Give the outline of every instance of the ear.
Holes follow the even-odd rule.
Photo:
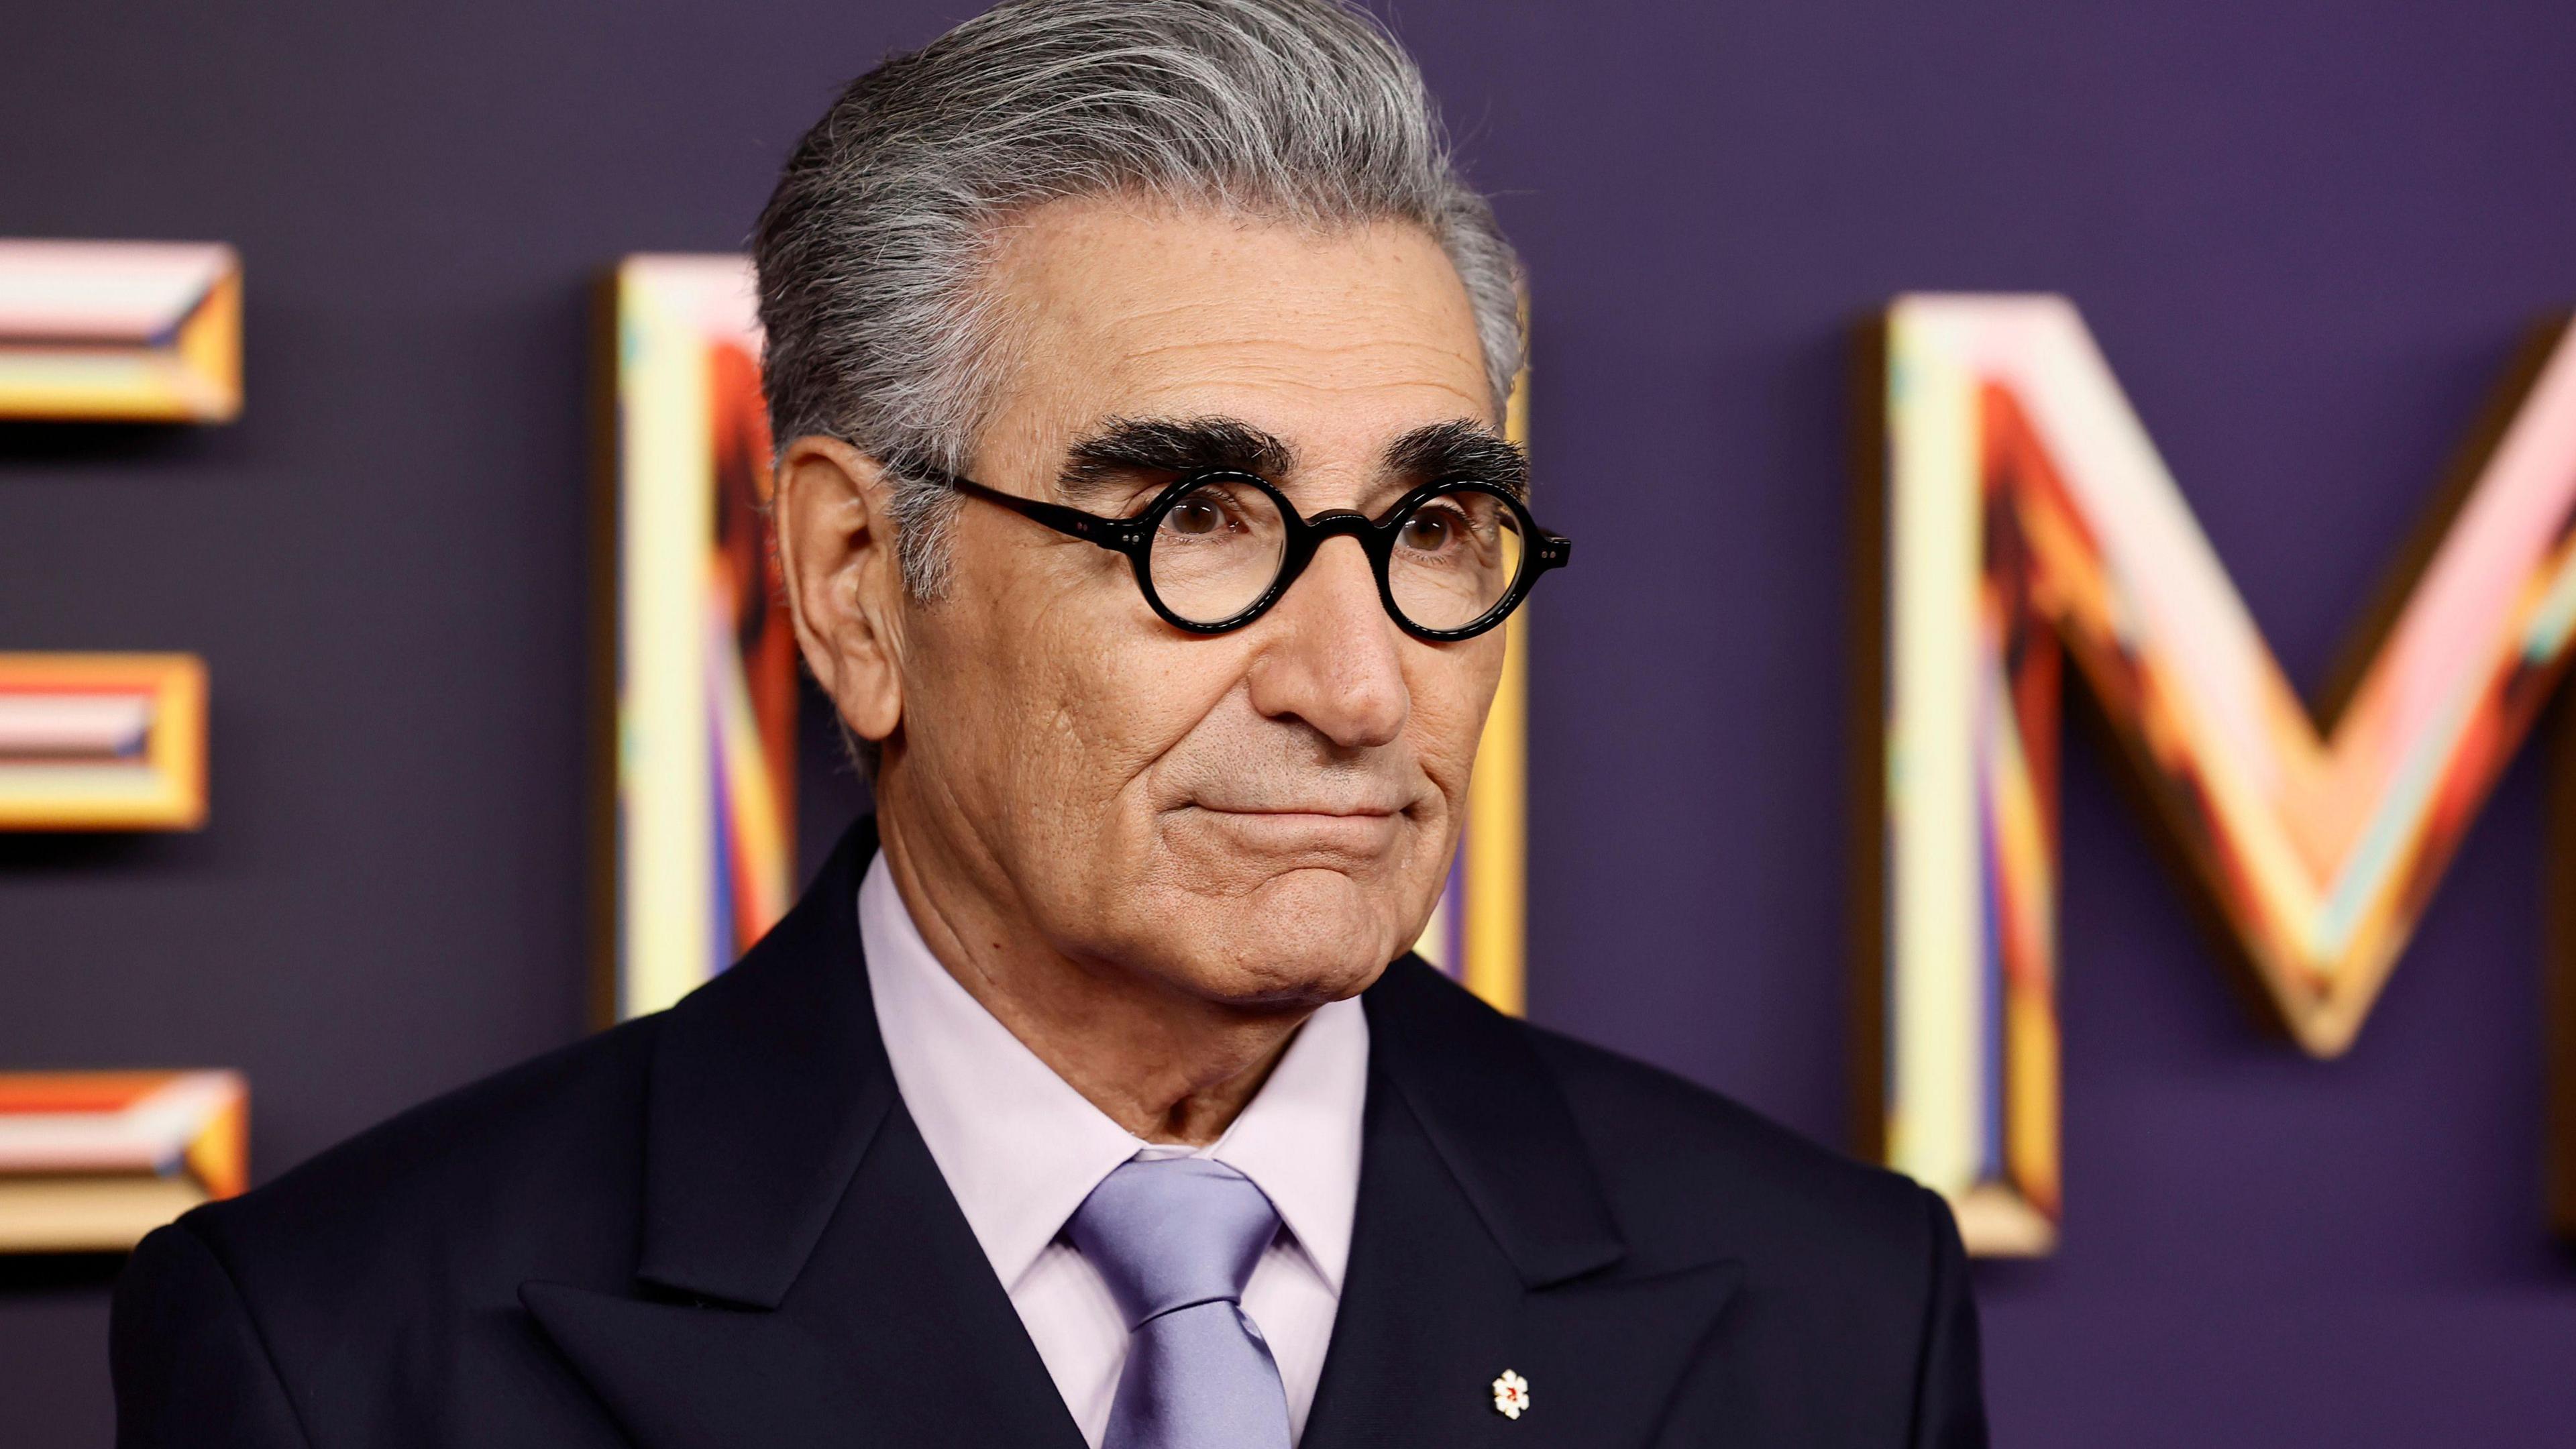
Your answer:
[[[881,465],[840,440],[810,435],[794,439],[777,457],[773,514],[787,599],[802,656],[850,729],[862,739],[880,743],[895,731],[902,712],[902,582],[893,524],[885,511],[889,482]]]

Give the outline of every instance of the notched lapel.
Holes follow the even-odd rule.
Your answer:
[[[534,1282],[522,1287],[521,1300],[626,1434],[645,1449],[727,1449],[750,1444],[782,1449],[871,1442],[862,1429],[885,1425],[884,1444],[933,1444],[943,1436],[901,1421],[907,1399],[899,1395],[891,1405],[871,1394],[860,1367],[770,1311],[678,1306],[624,1298],[563,1285]]]
[[[1531,1285],[1491,1235],[1406,1102],[1373,1087],[1367,1152],[1352,1258],[1323,1379],[1301,1449],[1446,1449],[1450,1446],[1493,1446],[1497,1449],[1637,1449],[1650,1443],[1678,1387],[1707,1344],[1743,1278],[1742,1264],[1730,1259],[1638,1277],[1618,1261],[1574,1279]],[[1493,1407],[1493,1382],[1508,1369],[1529,1384],[1530,1408],[1515,1420]]]
[[[1584,1281],[1530,1293],[1523,1307],[1512,1368],[1529,1382],[1530,1408],[1516,1422],[1488,1409],[1492,1423],[1475,1442],[1535,1449],[1539,1446],[1618,1446],[1623,1449],[1649,1444],[1688,1368],[1696,1362],[1743,1278],[1743,1264],[1731,1259],[1644,1279]]]
[[[1473,1442],[1494,1420],[1486,1385],[1507,1366],[1518,1345],[1525,1284],[1445,1169],[1411,1108],[1373,1070],[1352,1249],[1329,1351],[1300,1449],[1416,1449]]]
[[[893,1085],[869,997],[855,918],[857,884],[876,843],[865,821],[854,828],[797,909],[741,963],[674,1009],[664,1025],[648,1101],[643,1239],[634,1296],[565,1284],[522,1284],[521,1301],[628,1436],[648,1449],[918,1449],[965,1444],[1083,1449],[1079,1433]]]
[[[1372,1074],[1353,1250],[1330,1352],[1302,1449],[1433,1449],[1437,1446],[1639,1448],[1649,1443],[1744,1277],[1736,1260],[1645,1265],[1630,1254],[1571,1113],[1524,1031],[1410,957],[1396,963],[1369,993]],[[1494,1381],[1508,1369],[1528,1382],[1530,1407],[1515,1420],[1494,1408]]]
[[[695,1306],[540,1283],[523,1285],[522,1301],[619,1423],[646,1449],[792,1449],[825,1445],[893,1449],[985,1444],[1083,1449],[1079,1432],[907,1114],[897,1108],[887,1119],[803,1272],[778,1307]]]

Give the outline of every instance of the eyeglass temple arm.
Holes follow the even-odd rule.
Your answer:
[[[1000,505],[1059,532],[1094,543],[1111,551],[1131,552],[1135,544],[1138,530],[1130,520],[1106,518],[1061,505],[1025,498],[983,485],[963,476],[933,471],[932,476],[953,490]]]

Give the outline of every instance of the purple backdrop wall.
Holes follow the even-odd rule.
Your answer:
[[[1585,544],[1535,615],[1532,1009],[1538,1019],[1664,1063],[1830,1139],[1843,1123],[1847,324],[1899,288],[2063,289],[2078,300],[2293,675],[2316,680],[2527,319],[2576,299],[2576,9],[2560,3],[1971,5],[1405,2],[1394,9],[1533,269],[1538,318],[1535,434],[1549,520]],[[220,432],[0,429],[0,647],[197,648],[214,670],[214,827],[200,837],[95,841],[0,837],[0,1063],[236,1063],[254,1079],[258,1170],[268,1176],[405,1104],[568,1038],[582,1028],[585,283],[619,251],[735,245],[786,146],[839,80],[967,10],[966,0],[670,6],[546,4],[380,7],[20,6],[0,61],[0,233],[233,240],[248,263],[248,417]],[[2563,1440],[2576,1415],[2576,1262],[2539,1231],[2541,776],[2528,760],[2505,780],[2354,1055],[2319,1066],[2254,1033],[2087,745],[2066,781],[2069,1246],[2054,1262],[1981,1272],[1995,1418],[2004,1443],[2348,1445]],[[0,1441],[31,1447],[106,1442],[105,1299],[94,1268],[0,1268]]]

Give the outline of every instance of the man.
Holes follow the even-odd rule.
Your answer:
[[[877,806],[778,930],[683,1004],[415,1111],[236,1201],[200,1210],[145,1242],[120,1289],[113,1340],[125,1445],[795,1446],[1916,1445],[1982,1443],[1974,1321],[1954,1229],[1931,1194],[1811,1147],[1703,1090],[1493,1013],[1407,954],[1445,877],[1510,610],[1570,548],[1530,519],[1522,457],[1500,435],[1500,401],[1519,360],[1513,261],[1485,206],[1453,176],[1416,71],[1373,21],[1326,0],[1023,0],[861,78],[800,144],[757,232],[782,562],[802,653],[873,768]]]

